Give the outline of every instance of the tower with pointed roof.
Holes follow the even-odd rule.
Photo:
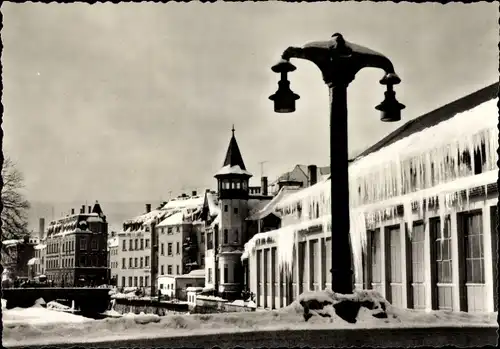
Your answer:
[[[218,183],[218,190],[220,213],[219,223],[214,232],[217,236],[216,244],[218,260],[216,270],[216,278],[218,286],[218,291],[224,293],[228,298],[232,295],[240,294],[243,281],[243,272],[240,257],[242,253],[246,234],[246,228],[245,219],[248,215],[249,183],[249,179],[253,176],[246,169],[243,159],[234,134],[235,130],[233,124],[232,133],[223,166],[215,175]]]

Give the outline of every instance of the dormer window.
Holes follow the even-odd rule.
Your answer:
[[[236,185],[236,189],[240,189],[241,187],[241,183],[240,182],[236,182],[235,185]]]

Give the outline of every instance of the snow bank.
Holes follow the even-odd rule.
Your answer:
[[[299,302],[295,302],[291,305],[281,310],[215,314],[169,315],[161,317],[149,314],[128,314],[118,318],[108,318],[101,320],[92,320],[79,323],[61,323],[56,326],[43,323],[37,323],[33,324],[27,321],[15,323],[4,322],[3,342],[6,347],[11,346],[43,345],[59,343],[77,343],[108,340],[123,340],[129,338],[148,338],[162,336],[187,336],[201,334],[242,331],[247,330],[274,330],[310,328],[329,328],[333,329],[344,328],[420,327],[459,326],[477,325],[497,326],[496,313],[482,314],[467,313],[435,312],[430,313],[399,309],[388,305],[386,309],[389,318],[379,319],[372,316],[373,311],[365,308],[360,309],[357,324],[350,324],[346,322],[320,316],[314,316],[306,323],[303,317],[303,309]],[[76,316],[70,314],[51,312],[57,315]]]
[[[4,335],[6,333],[8,328],[15,328],[25,326],[39,326],[41,325],[46,326],[58,324],[71,324],[88,322],[89,321],[94,321],[85,317],[64,312],[47,309],[40,306],[35,306],[28,308],[18,308],[3,310]]]
[[[46,308],[49,310],[62,311],[67,311],[72,310],[72,308],[63,304],[59,303],[55,301],[51,301],[46,304]]]

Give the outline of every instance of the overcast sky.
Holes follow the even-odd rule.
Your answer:
[[[267,161],[263,171],[272,179],[297,164],[329,165],[328,92],[316,67],[307,61],[293,61],[298,69],[289,75],[292,89],[301,96],[294,114],[275,114],[268,96],[276,91],[278,78],[270,69],[286,47],[329,38],[335,32],[341,32],[347,40],[372,48],[390,57],[403,82],[396,87],[397,99],[406,105],[402,122],[395,124],[382,123],[374,107],[383,99],[384,88],[378,83],[383,71],[368,69],[359,73],[349,89],[349,145],[352,153],[362,150],[408,120],[495,82],[498,78],[498,5],[494,3],[463,4],[355,3],[192,3],[58,4],[4,3],[3,54],[4,153],[14,159],[25,175],[28,199],[47,201],[124,201],[157,200],[186,191],[217,186],[213,174],[221,167],[234,123],[238,142],[247,168],[254,174],[254,183],[258,183],[261,169],[259,161]]]

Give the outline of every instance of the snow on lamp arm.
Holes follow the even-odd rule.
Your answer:
[[[330,92],[330,130],[331,184],[332,244],[332,291],[345,294],[352,293],[353,287],[351,264],[350,222],[349,207],[347,107],[347,87],[354,79],[356,74],[363,68],[378,68],[384,70],[385,74],[380,81],[381,85],[386,85],[385,99],[375,108],[381,112],[381,120],[390,122],[401,120],[401,110],[406,107],[397,101],[393,86],[402,82],[394,70],[392,62],[385,56],[368,48],[345,41],[341,34],[335,32],[329,40],[306,43],[303,47],[288,47],[283,53],[280,61],[270,69],[281,74],[277,92],[268,98],[274,101],[274,110],[279,113],[289,113],[295,111],[295,101],[300,97],[291,90],[287,78],[288,72],[293,72],[297,68],[289,62],[291,58],[304,59],[314,63],[320,70]],[[360,261],[355,261],[356,265],[360,265]],[[360,255],[356,253],[358,260]]]

